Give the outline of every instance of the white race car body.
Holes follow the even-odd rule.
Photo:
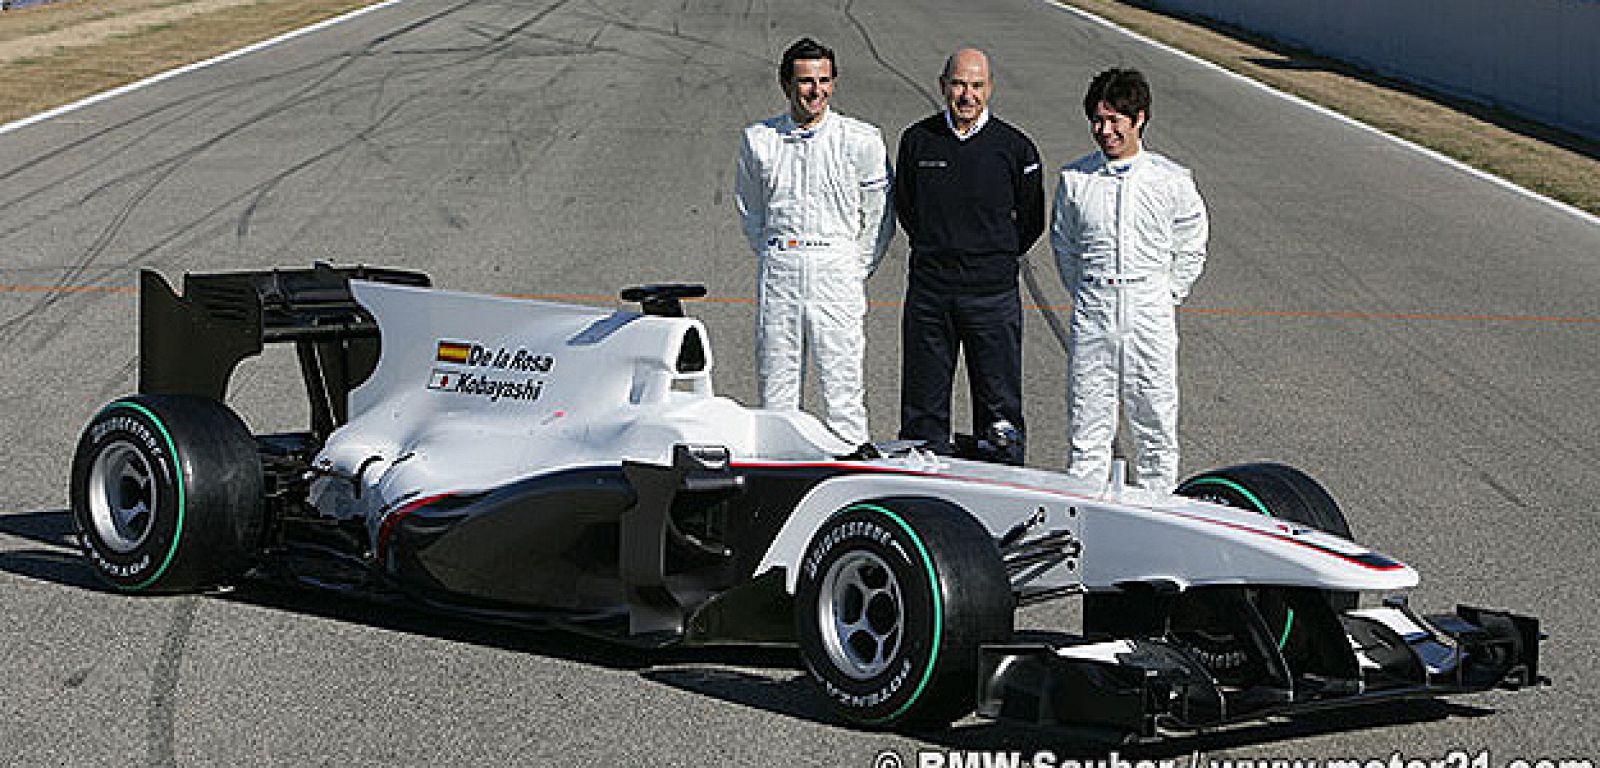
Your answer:
[[[1180,587],[1257,584],[1378,592],[1402,590],[1418,583],[1413,569],[1342,538],[1247,511],[1182,497],[1087,485],[1058,473],[943,457],[912,449],[894,457],[840,461],[853,450],[807,413],[751,409],[713,393],[711,355],[702,323],[690,319],[355,281],[354,297],[373,314],[383,334],[381,358],[370,379],[350,393],[350,421],[330,436],[314,463],[329,472],[311,488],[316,505],[337,517],[360,517],[378,537],[385,517],[413,498],[484,492],[541,474],[585,467],[619,467],[626,461],[669,467],[679,444],[726,448],[730,466],[804,472],[835,470],[839,476],[817,482],[794,508],[752,575],[785,568],[787,589],[794,592],[798,562],[821,522],[856,499],[915,494],[950,501],[971,512],[996,538],[1030,519],[1040,530],[1069,531],[1080,553],[1041,572],[1019,573],[1034,588],[1112,589],[1124,582],[1170,582]],[[340,479],[360,475],[360,487]]]
[[[682,286],[629,289],[644,313],[434,290],[418,272],[319,268],[188,277],[181,298],[155,273],[145,273],[141,323],[141,395],[111,403],[87,429],[74,465],[74,508],[91,561],[105,579],[124,589],[198,588],[249,571],[259,577],[412,602],[477,616],[563,627],[632,643],[795,642],[828,696],[848,717],[870,725],[958,717],[974,705],[984,714],[1142,733],[1393,696],[1427,695],[1538,681],[1536,620],[1464,607],[1454,617],[1416,617],[1399,604],[1354,611],[1356,594],[1390,595],[1418,584],[1414,569],[1352,541],[1335,503],[1313,480],[1281,464],[1244,465],[1201,474],[1170,495],[1080,483],[1060,473],[936,455],[909,444],[847,445],[809,414],[748,408],[715,393],[707,329],[681,312]],[[309,432],[252,436],[221,402],[234,364],[276,340],[296,344],[312,412]],[[1011,629],[1015,605],[1072,596],[1084,599],[1084,638],[1029,640]],[[224,509],[187,510],[185,498]]]

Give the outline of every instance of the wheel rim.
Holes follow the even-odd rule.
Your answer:
[[[832,564],[825,576],[820,591],[817,617],[826,649],[835,668],[852,679],[863,680],[876,676],[886,670],[900,648],[905,622],[904,606],[901,587],[893,571],[881,557],[868,551],[854,551],[846,554]]]
[[[88,484],[88,502],[95,533],[106,546],[119,553],[131,553],[148,538],[159,499],[153,470],[146,456],[132,443],[120,440],[108,444],[100,451],[93,464]]]

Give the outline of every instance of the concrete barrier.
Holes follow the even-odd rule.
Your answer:
[[[1600,0],[1139,0],[1138,4],[1165,10],[1196,14],[1430,89],[1488,104],[1593,139],[1600,140]]]

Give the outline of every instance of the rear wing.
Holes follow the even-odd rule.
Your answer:
[[[142,270],[140,283],[139,392],[150,394],[186,394],[224,401],[232,373],[240,362],[261,352],[267,343],[295,343],[310,406],[311,430],[321,440],[348,419],[348,393],[371,374],[378,360],[380,339],[376,321],[354,299],[348,281],[355,279],[429,288],[431,280],[424,272],[363,266],[337,267],[319,262],[310,268],[184,275],[182,296],[155,270]]]

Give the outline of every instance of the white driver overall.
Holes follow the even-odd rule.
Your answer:
[[[1178,441],[1177,335],[1175,310],[1203,269],[1207,226],[1204,208],[1187,170],[1154,153],[1143,150],[1128,161],[1111,164],[1098,152],[1063,168],[1057,194],[1051,240],[1065,286],[1073,298],[1068,393],[1070,441],[1068,475],[1104,482],[1109,475],[1113,441],[1119,420],[1125,420],[1135,445],[1134,481],[1140,487],[1165,493],[1176,485],[1179,462]]]
[[[745,127],[736,180],[735,197],[746,239],[759,258],[756,349],[762,408],[799,409],[806,347],[817,370],[828,427],[855,445],[869,440],[862,373],[866,303],[864,283],[893,234],[892,212],[888,206],[889,172],[885,150],[877,128],[830,111],[813,129],[800,129],[787,114]]]

